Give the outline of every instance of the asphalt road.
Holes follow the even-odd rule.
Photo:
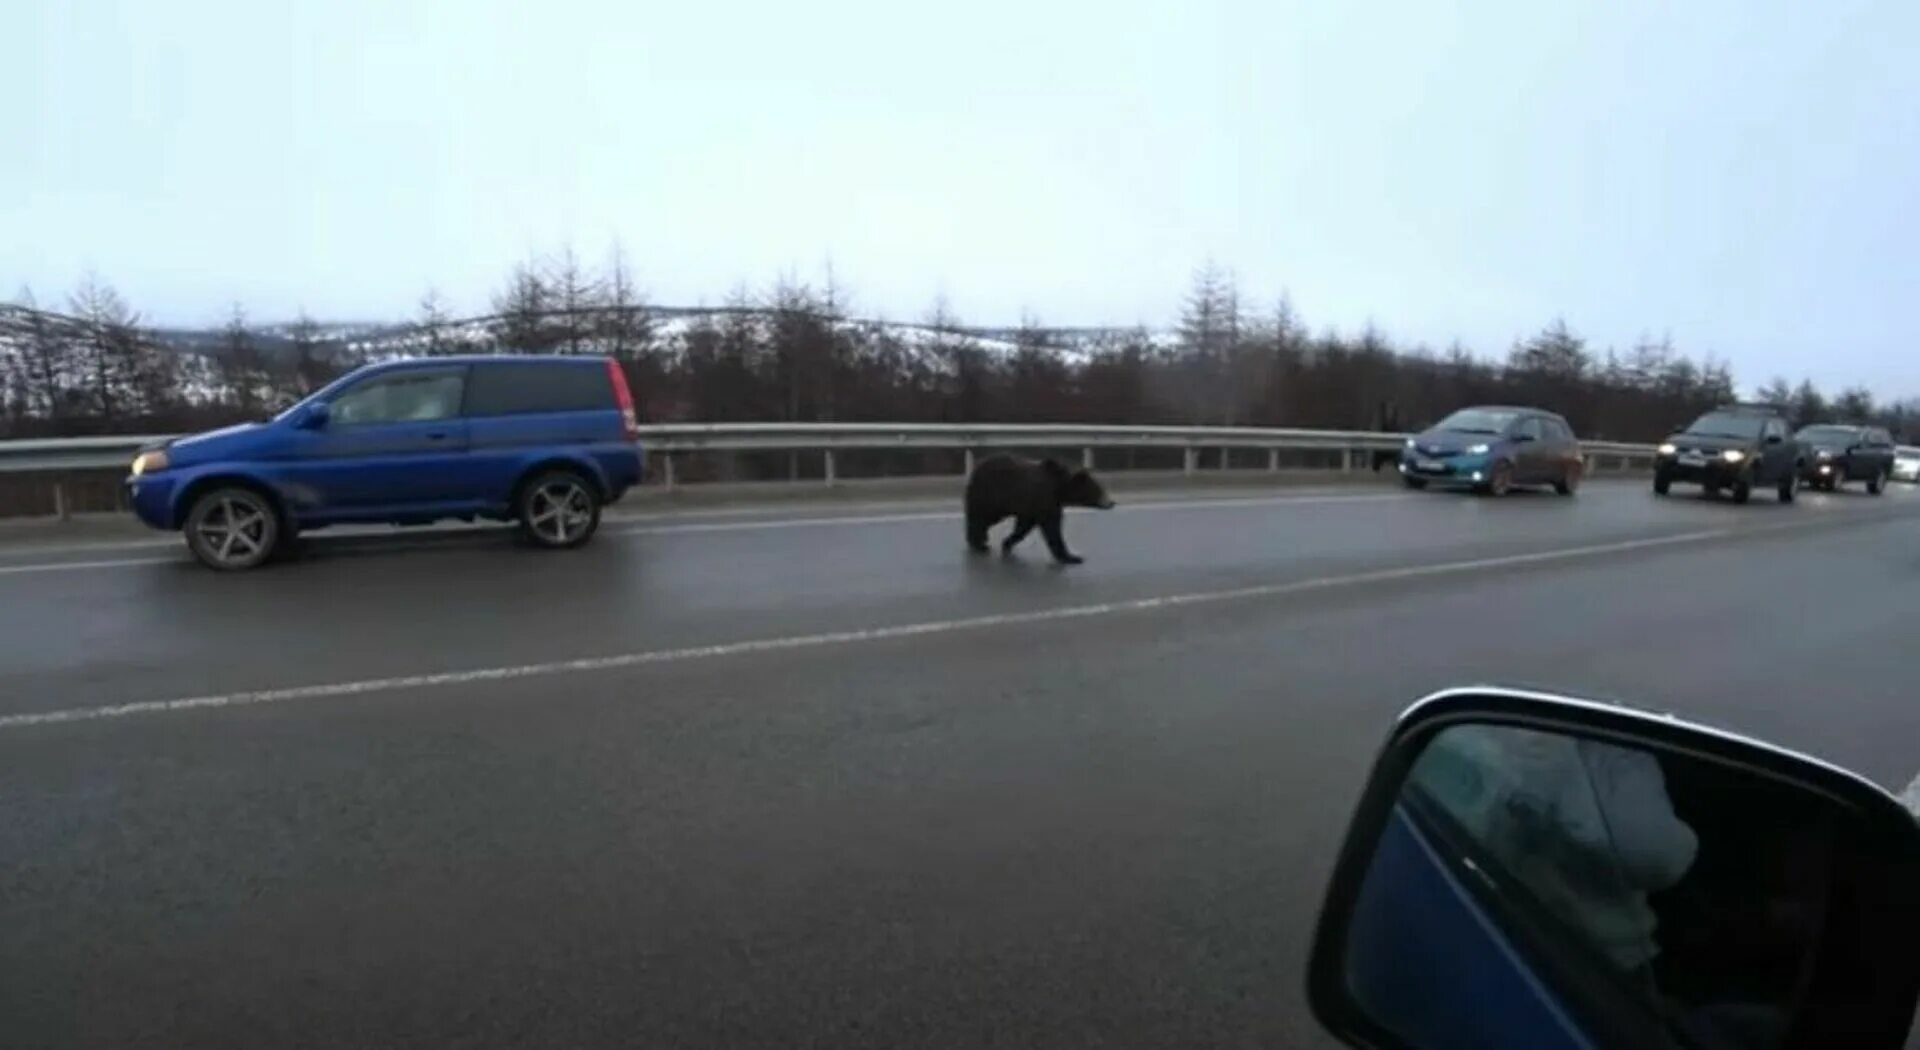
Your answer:
[[[1213,495],[1206,503],[1120,492],[1121,510],[1072,516],[1067,533],[1089,564],[1055,570],[1035,537],[1023,558],[969,557],[950,505],[629,518],[577,553],[518,550],[494,532],[312,540],[298,559],[240,578],[200,571],[174,545],[0,545],[0,1043],[10,1046],[1322,1046],[1303,1000],[1304,953],[1331,859],[1375,746],[1406,703],[1440,687],[1488,680],[1631,700],[1805,749],[1899,789],[1920,770],[1912,638],[1920,624],[1920,492],[1805,494],[1797,507],[1652,498],[1639,484],[1592,484],[1575,500],[1528,494],[1502,500],[1366,489]]]

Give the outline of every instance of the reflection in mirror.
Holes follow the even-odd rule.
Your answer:
[[[1812,978],[1829,897],[1836,804],[1821,794],[1748,770],[1681,752],[1655,752],[1598,739],[1508,725],[1458,724],[1440,730],[1414,760],[1366,873],[1347,933],[1346,978],[1355,1004],[1413,1046],[1661,1046],[1769,1050],[1782,1045]]]

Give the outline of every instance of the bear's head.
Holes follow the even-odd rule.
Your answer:
[[[1056,480],[1059,501],[1062,506],[1073,506],[1104,510],[1113,508],[1115,504],[1099,481],[1086,469],[1070,470],[1056,461],[1049,459],[1044,464],[1046,470]]]

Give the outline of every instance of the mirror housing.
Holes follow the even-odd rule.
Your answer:
[[[1484,688],[1436,693],[1402,714],[1378,758],[1336,864],[1315,935],[1309,971],[1309,1002],[1324,1028],[1351,1045],[1372,1047],[1801,1046],[1902,1046],[1914,1024],[1920,965],[1910,948],[1920,928],[1920,821],[1885,790],[1833,766],[1741,737],[1632,709],[1537,693]]]
[[[300,429],[315,430],[325,429],[330,420],[330,406],[325,401],[316,401],[307,405],[293,421],[296,428]]]
[[[1767,435],[1764,441],[1768,446],[1783,444],[1784,438],[1777,434]]]

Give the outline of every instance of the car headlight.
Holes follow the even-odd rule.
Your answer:
[[[152,450],[143,452],[136,456],[131,467],[131,474],[136,477],[164,470],[169,466],[169,458],[163,450]]]
[[[1490,451],[1490,445],[1486,443],[1480,443],[1467,447],[1466,452],[1471,455],[1484,455]]]
[[[1722,452],[1721,456],[1724,461],[1730,464],[1736,464],[1745,460],[1747,455],[1744,451],[1736,449],[1729,449]]]
[[[1657,453],[1662,456],[1671,456],[1676,454],[1678,448],[1674,444],[1669,442],[1660,444],[1657,449]]]
[[[1416,445],[1416,439],[1410,437],[1405,440],[1404,447],[1408,449],[1413,449]]]

